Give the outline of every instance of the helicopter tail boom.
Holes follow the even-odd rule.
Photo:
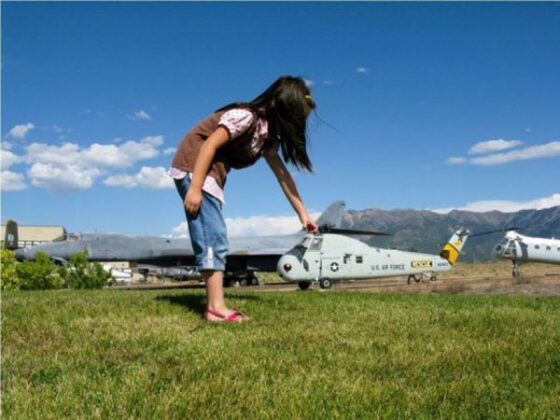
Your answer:
[[[465,228],[461,228],[455,232],[449,240],[443,247],[440,253],[440,256],[448,261],[452,265],[456,264],[459,258],[462,249],[468,237],[470,232]]]

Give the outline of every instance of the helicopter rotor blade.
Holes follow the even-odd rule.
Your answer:
[[[502,229],[498,229],[500,230],[494,230],[481,232],[473,234],[470,235],[470,238],[473,238],[479,236],[483,236],[495,233],[503,232],[506,230]]]
[[[507,227],[509,228],[505,228],[494,230],[482,232],[477,233],[470,235],[471,238],[479,236],[489,235],[490,234],[504,232],[521,230],[523,228],[517,227]]]
[[[330,233],[346,235],[361,235],[384,236],[390,236],[389,233],[373,231],[357,230],[347,229],[335,228],[327,226],[320,226],[319,232],[324,233]]]

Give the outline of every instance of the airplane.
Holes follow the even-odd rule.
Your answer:
[[[329,289],[335,280],[354,279],[364,279],[408,275],[408,283],[419,282],[423,276],[428,276],[432,282],[437,280],[437,273],[449,271],[458,260],[461,251],[470,233],[466,228],[457,229],[438,255],[435,255],[372,247],[363,242],[345,235],[388,235],[381,232],[356,231],[336,228],[327,228],[316,234],[307,234],[298,244],[279,259],[277,269],[280,276],[288,282],[297,282],[300,289],[307,290],[312,283],[318,283],[321,289]]]
[[[506,231],[505,235],[500,242],[495,245],[492,251],[493,257],[500,259],[507,259],[512,261],[512,276],[517,277],[521,276],[520,265],[527,262],[534,262],[560,264],[560,239],[549,239],[525,236],[518,233],[519,228],[509,228],[500,230],[479,233],[472,236],[479,236],[493,233]]]
[[[102,268],[111,275],[116,284],[127,284],[131,282],[133,277],[132,274],[132,270],[128,268],[118,268],[114,267],[109,264],[102,264]]]
[[[193,267],[195,263],[193,250],[189,239],[183,238],[151,237],[109,233],[71,233],[61,236],[52,242],[25,248],[15,249],[16,256],[19,260],[34,259],[37,252],[45,252],[57,263],[65,264],[75,253],[86,251],[89,261],[129,261],[139,264],[148,264],[163,267]],[[304,230],[288,235],[229,238],[229,252],[226,262],[226,286],[237,280],[242,285],[256,285],[258,282],[255,271],[276,272],[277,260],[305,235]],[[316,221],[319,226],[339,227],[345,213],[345,202],[337,201],[332,203]],[[9,249],[17,248],[17,224],[11,220],[6,226],[6,243]]]

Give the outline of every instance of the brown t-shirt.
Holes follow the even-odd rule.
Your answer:
[[[213,177],[219,186],[223,189],[226,183],[227,175],[231,168],[239,169],[253,165],[262,155],[264,151],[273,146],[275,142],[269,137],[265,142],[263,147],[260,151],[256,151],[250,146],[255,132],[258,116],[253,111],[253,116],[251,124],[247,130],[238,136],[229,141],[217,151],[207,175]],[[180,144],[172,162],[172,167],[179,169],[186,172],[193,172],[202,144],[220,125],[220,118],[227,111],[218,111],[205,119],[194,127],[185,137]]]

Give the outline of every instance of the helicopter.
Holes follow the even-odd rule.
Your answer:
[[[560,239],[550,239],[526,236],[518,233],[519,227],[509,228],[477,233],[470,237],[474,237],[501,232],[505,232],[504,237],[492,248],[492,257],[499,259],[507,259],[512,261],[512,276],[516,278],[521,275],[520,268],[520,264],[528,262],[534,262],[560,264]]]
[[[419,282],[426,275],[432,281],[437,280],[437,273],[449,271],[457,261],[470,232],[465,228],[457,229],[449,240],[443,247],[439,255],[435,255],[372,247],[361,241],[350,236],[353,235],[372,235],[387,236],[384,232],[360,231],[327,227],[320,229],[319,233],[308,234],[294,247],[278,260],[277,271],[284,281],[297,282],[300,290],[307,290],[312,283],[318,283],[321,289],[330,289],[335,281],[350,279],[361,279],[381,277],[402,276],[407,275],[409,285],[412,281]]]

